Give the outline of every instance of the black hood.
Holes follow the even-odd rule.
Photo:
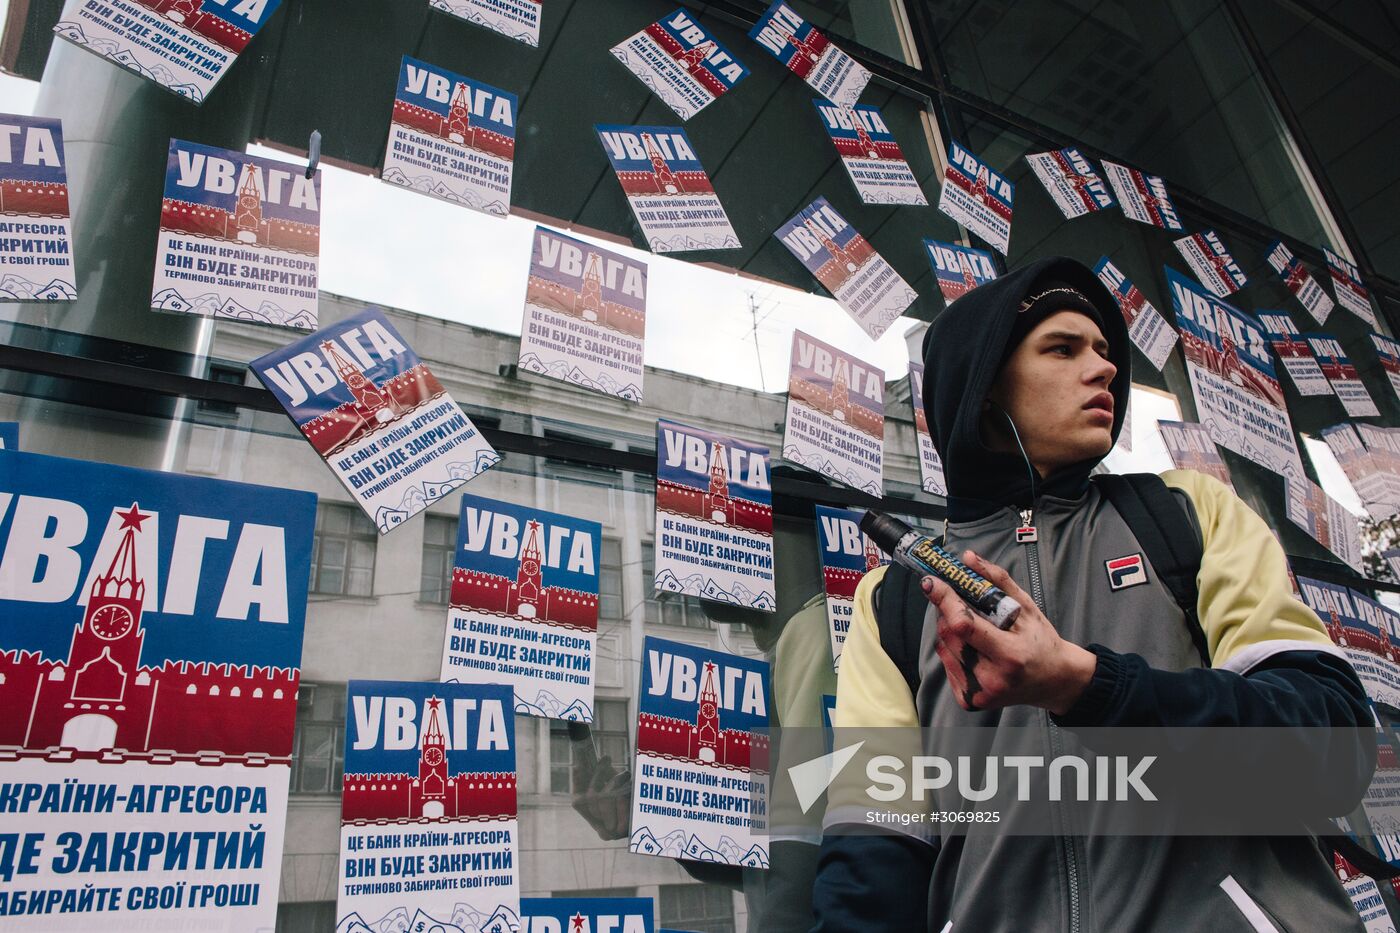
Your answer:
[[[1112,434],[1116,443],[1129,403],[1131,351],[1127,326],[1114,298],[1092,271],[1073,259],[1058,257],[1036,261],[977,288],[957,299],[934,321],[924,340],[924,404],[932,440],[942,459],[947,483],[950,518],[955,521],[973,520],[1004,506],[1028,507],[1037,493],[1073,498],[1082,493],[1091,471],[1103,457],[1094,457],[1062,469],[1032,486],[1032,477],[1022,455],[996,452],[986,446],[980,434],[981,404],[990,391],[1005,356],[1021,303],[1041,282],[1065,283],[1083,293],[1098,310],[1109,347],[1109,359],[1118,369],[1109,387],[1115,403]]]

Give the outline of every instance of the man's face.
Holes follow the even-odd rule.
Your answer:
[[[995,448],[1018,452],[1005,417],[995,409],[999,406],[1014,422],[1029,459],[1043,477],[1062,467],[1110,452],[1115,401],[1108,389],[1117,369],[1108,359],[1109,345],[1092,318],[1073,311],[1060,311],[1046,318],[1027,335],[1004,364],[988,397],[994,406],[983,414],[984,439]]]

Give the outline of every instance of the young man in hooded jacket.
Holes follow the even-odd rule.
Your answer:
[[[924,753],[936,754],[938,728],[962,726],[1044,730],[1140,726],[1334,727],[1340,736],[1318,761],[1295,762],[1306,781],[1329,785],[1331,816],[1349,812],[1360,800],[1374,767],[1374,742],[1365,741],[1372,722],[1362,686],[1311,610],[1291,595],[1284,554],[1262,520],[1220,482],[1192,471],[1170,471],[1162,477],[1201,538],[1198,615],[1209,657],[1205,666],[1181,608],[1154,573],[1131,588],[1113,588],[1104,562],[1144,551],[1125,522],[1089,477],[1122,428],[1130,389],[1128,332],[1111,295],[1084,265],[1062,258],[1035,262],[962,296],[936,320],[925,340],[925,409],[948,483],[947,548],[1023,604],[1017,623],[1005,633],[973,614],[941,581],[922,580],[926,603],[916,693],[882,646],[876,615],[883,570],[868,573],[857,591],[855,616],[844,647],[835,719],[837,727],[922,727]],[[1362,930],[1360,919],[1315,843],[1307,836],[1016,836],[994,833],[958,834],[925,827],[862,833],[860,813],[844,811],[833,787],[814,896],[815,931],[947,931],[951,933],[1138,931]]]

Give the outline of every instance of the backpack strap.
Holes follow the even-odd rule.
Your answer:
[[[1199,534],[1172,491],[1158,475],[1147,473],[1122,475],[1102,474],[1095,477],[1094,482],[1122,517],[1143,549],[1148,561],[1185,615],[1189,632],[1204,666],[1211,667],[1207,640],[1199,619],[1197,577],[1203,557],[1203,549]]]
[[[898,563],[891,563],[874,595],[876,617],[881,647],[898,668],[910,690],[912,696],[917,698],[920,680],[919,665],[919,652],[927,601],[923,594],[919,581],[909,569]]]

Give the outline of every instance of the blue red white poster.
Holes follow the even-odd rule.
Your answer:
[[[657,421],[657,443],[655,589],[770,612],[775,610],[771,491],[769,449],[728,436],[662,419]]]
[[[1358,518],[1309,479],[1288,477],[1285,481],[1286,491],[1286,511],[1289,519],[1325,548],[1359,573],[1364,574],[1361,556],[1360,529]]]
[[[16,422],[0,422],[0,450],[19,450],[19,424]]]
[[[406,56],[401,65],[381,177],[389,183],[504,218],[509,213],[518,104],[515,95]]]
[[[1388,337],[1375,333],[1371,333],[1370,338],[1376,350],[1378,359],[1396,396],[1400,400],[1400,344]]]
[[[652,933],[655,929],[655,901],[649,897],[555,897],[551,898],[521,898],[521,933]]]
[[[152,309],[313,330],[318,324],[321,172],[308,179],[303,168],[239,152],[171,139],[169,149],[151,302]]]
[[[500,458],[424,363],[378,310],[369,308],[253,361],[249,367],[284,407],[308,441],[383,535],[498,462]]]
[[[637,854],[757,868],[769,868],[767,812],[770,670],[768,662],[649,636],[644,641],[636,741],[635,780],[629,850]]]
[[[1225,298],[1247,284],[1247,277],[1228,252],[1217,233],[1211,229],[1200,233],[1192,234],[1174,241],[1174,245],[1202,284],[1218,297]]]
[[[946,303],[950,303],[975,288],[998,277],[993,256],[990,252],[959,244],[927,239],[923,241],[928,254],[934,276]]]
[[[1392,514],[1400,505],[1400,429],[1383,427],[1362,422],[1350,423],[1369,455],[1374,468],[1385,478],[1386,484],[1379,500],[1393,507],[1385,515]]]
[[[515,713],[579,722],[593,721],[593,676],[598,614],[598,559],[602,529],[598,522],[467,494],[462,499],[440,680],[503,684],[515,688]]]
[[[1102,160],[1104,173],[1125,215],[1135,221],[1173,231],[1185,231],[1162,178],[1106,160]]]
[[[1400,478],[1388,469],[1390,465],[1384,451],[1378,456],[1374,455],[1358,434],[1355,426],[1349,422],[1344,422],[1322,430],[1318,435],[1326,444],[1368,513],[1375,519],[1382,519],[1394,514],[1400,488]],[[1389,437],[1384,439],[1388,450]]]
[[[808,468],[838,482],[878,497],[882,494],[884,423],[883,370],[795,329],[790,364],[789,387],[782,456],[788,462]]]
[[[878,339],[917,298],[917,294],[875,250],[871,244],[833,208],[824,197],[819,197],[780,227],[774,234],[784,245],[833,296],[872,339]]]
[[[1294,255],[1282,241],[1275,241],[1269,248],[1267,259],[1269,264],[1283,280],[1286,286],[1294,295],[1319,325],[1324,324],[1335,305],[1334,301],[1321,287],[1298,257]]]
[[[1028,154],[1026,158],[1033,171],[1064,216],[1070,219],[1111,207],[1115,202],[1103,180],[1098,175],[1089,161],[1077,148],[1069,147],[1062,150]]]
[[[1334,294],[1338,303],[1367,322],[1374,329],[1377,325],[1377,320],[1369,296],[1369,292],[1360,279],[1359,271],[1353,263],[1329,249],[1324,247],[1323,251],[1327,261]]]
[[[539,226],[535,231],[527,286],[518,365],[521,369],[632,402],[642,402],[647,290],[647,265],[624,255]]]
[[[510,933],[519,928],[519,892],[516,753],[511,689],[506,686],[353,680],[348,683],[336,933],[377,933],[387,931]]]
[[[1286,477],[1303,475],[1297,443],[1263,329],[1247,315],[1208,292],[1170,267],[1164,267],[1184,350],[1187,370],[1201,423],[1218,444]]]
[[[73,259],[65,151],[60,120],[50,118],[0,114],[0,235],[0,301],[61,301],[77,298]]]
[[[612,54],[683,120],[688,120],[731,89],[750,72],[722,43],[698,23],[693,14],[683,8],[679,9],[651,24],[611,49]]]
[[[928,201],[887,124],[877,108],[865,104],[846,107],[817,98],[814,103],[838,154],[862,201],[868,204],[928,205]]]
[[[1320,618],[1333,642],[1341,649],[1362,682],[1368,696],[1375,701],[1394,707],[1400,704],[1400,668],[1396,645],[1400,643],[1395,616],[1353,589],[1298,575],[1297,581],[1302,599]]]
[[[1014,184],[994,171],[956,141],[950,141],[948,163],[937,209],[1004,254],[1008,252],[1013,208]]]
[[[926,492],[941,496],[947,496],[947,488],[941,459],[932,441],[923,400],[924,368],[922,364],[911,362],[909,368],[911,403],[916,432],[920,466],[921,488]]]
[[[1094,268],[1095,273],[1114,298],[1127,324],[1132,342],[1160,372],[1177,341],[1177,334],[1136,285],[1131,282],[1106,256],[1102,256]]]
[[[1396,927],[1386,907],[1375,880],[1363,873],[1349,862],[1339,853],[1333,852],[1334,868],[1364,925],[1365,933],[1396,933]],[[1379,763],[1376,776],[1380,777],[1385,770],[1391,770],[1395,767],[1393,763],[1388,768]],[[1387,798],[1398,792],[1393,788],[1387,788]],[[1396,783],[1393,777],[1390,783]]]
[[[739,242],[720,201],[683,128],[679,127],[596,125],[598,136],[651,251],[659,253],[698,250],[739,248]]]
[[[1199,423],[1159,420],[1157,424],[1160,437],[1175,468],[1195,471],[1211,476],[1233,490],[1233,485],[1227,466],[1206,429]]]
[[[276,915],[316,502],[311,493],[8,451],[0,453],[0,720],[0,786],[5,787],[6,864],[0,882],[0,925],[8,931],[197,929],[236,932],[272,929]]]
[[[200,105],[223,75],[276,10],[282,0],[67,0],[54,32],[61,37]]]
[[[1280,311],[1260,311],[1258,317],[1269,338],[1271,346],[1300,394],[1306,396],[1331,395],[1334,391],[1318,364],[1310,347],[1288,315]]]
[[[428,0],[431,7],[533,47],[538,47],[542,12],[543,0]]]
[[[1347,356],[1339,341],[1335,337],[1325,334],[1305,334],[1305,338],[1317,361],[1320,368],[1349,416],[1354,417],[1365,417],[1378,416],[1379,412],[1354,365]]]
[[[871,77],[871,73],[843,51],[781,0],[776,0],[756,23],[748,35],[828,101],[847,107],[854,106]]]
[[[861,510],[832,508],[816,504],[815,509],[825,594],[825,602],[831,637],[833,664],[838,674],[842,650],[853,617],[855,589],[866,572],[890,563],[888,559],[868,536],[859,529],[859,522],[863,514]]]

